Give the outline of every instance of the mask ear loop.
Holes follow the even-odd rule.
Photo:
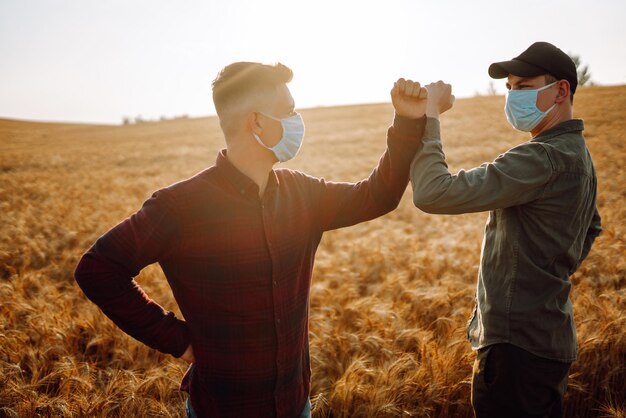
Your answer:
[[[266,149],[271,150],[273,149],[264,144],[260,138],[257,134],[253,133],[253,135],[256,140],[261,146],[265,148]]]
[[[539,92],[547,89],[559,82],[558,80],[549,84],[538,89],[537,88],[537,92]],[[557,104],[556,101],[553,105],[544,112],[542,112],[544,116],[544,117],[552,111],[556,106]]]
[[[548,114],[556,107],[556,103],[554,103],[551,107],[544,112],[543,113],[544,116]]]
[[[559,80],[558,80],[537,89],[537,92],[545,90],[549,88],[555,84],[559,82]]]
[[[257,134],[253,133],[253,135],[257,142],[263,147],[271,151],[274,148],[266,146]],[[273,120],[281,122],[281,126],[282,128],[282,123],[281,119],[272,116],[260,111],[256,112],[264,116]],[[284,131],[284,126],[283,129]]]
[[[281,119],[265,113],[260,111],[257,113],[261,114],[266,117],[276,121],[281,121]]]

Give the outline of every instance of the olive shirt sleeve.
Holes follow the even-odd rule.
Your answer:
[[[486,211],[523,204],[536,199],[542,194],[553,173],[549,157],[541,144],[529,142],[520,145],[499,156],[496,160],[468,170],[461,170],[454,175],[449,172],[442,146],[439,120],[428,117],[423,140],[423,148],[413,159],[410,170],[414,205],[427,213],[448,214],[455,214]]]

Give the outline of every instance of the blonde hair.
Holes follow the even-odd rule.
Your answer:
[[[219,118],[221,127],[227,137],[234,132],[241,120],[249,111],[258,110],[263,110],[272,102],[279,86],[291,82],[293,75],[292,69],[280,63],[272,65],[253,62],[236,62],[223,68],[212,82],[212,92],[214,105]]]

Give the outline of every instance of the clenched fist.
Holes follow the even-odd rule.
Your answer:
[[[435,83],[431,83],[426,86],[428,93],[428,103],[426,112],[427,116],[438,118],[439,115],[452,108],[455,98],[451,93],[451,85],[447,84],[440,80]]]
[[[428,92],[425,88],[421,87],[420,83],[400,78],[394,85],[391,91],[392,104],[393,104],[396,114],[407,118],[416,119],[421,118],[426,112]]]

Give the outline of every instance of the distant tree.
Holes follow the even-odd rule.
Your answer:
[[[576,66],[577,71],[578,85],[583,86],[588,83],[592,85],[594,84],[591,80],[591,74],[589,70],[589,65],[582,65],[581,59],[579,55],[571,54],[570,52],[570,56],[574,62]]]
[[[497,95],[497,91],[496,89],[493,81],[490,81],[489,84],[487,91],[487,95],[492,96],[493,96]]]
[[[130,117],[124,116],[123,119],[123,123],[124,125],[128,125],[132,123],[132,119]]]

